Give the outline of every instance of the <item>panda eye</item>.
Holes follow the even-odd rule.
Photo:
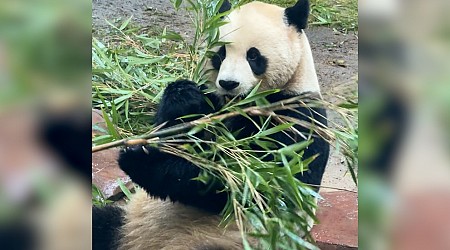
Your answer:
[[[222,63],[225,59],[226,55],[226,51],[225,46],[223,46],[212,56],[211,60],[213,67],[217,70],[219,69]]]
[[[260,54],[259,50],[253,47],[251,48],[247,51],[247,60],[251,61],[255,61],[256,60],[260,57],[261,54]]]
[[[222,62],[225,58],[226,56],[226,50],[225,46],[222,46],[217,53],[217,54],[222,60]]]
[[[255,75],[259,76],[265,73],[267,68],[268,63],[268,59],[264,56],[261,53],[257,48],[253,47],[247,51],[247,55],[246,55],[248,63],[250,66],[252,70]]]

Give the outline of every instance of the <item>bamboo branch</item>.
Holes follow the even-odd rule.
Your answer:
[[[200,124],[209,124],[218,120],[220,121],[229,118],[240,115],[242,113],[238,111],[234,111],[222,114],[213,113],[192,121],[179,124],[163,129],[135,138],[128,138],[92,147],[92,152],[96,152],[115,147],[122,146],[131,146],[148,144],[148,140],[153,138],[166,137],[180,133],[185,131]],[[299,103],[297,102],[304,99],[309,95],[302,95],[276,102],[266,105],[258,107],[259,106],[254,106],[242,109],[241,111],[252,115],[262,115],[267,114],[267,111],[271,111],[282,110],[292,108],[294,103],[298,107],[307,105],[304,103]]]

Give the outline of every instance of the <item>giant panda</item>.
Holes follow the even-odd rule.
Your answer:
[[[307,0],[300,0],[293,6],[285,9],[277,6],[259,2],[251,2],[232,11],[225,18],[227,23],[220,27],[220,34],[225,44],[219,48],[206,67],[212,69],[211,84],[215,91],[206,95],[196,83],[186,80],[179,80],[168,85],[164,92],[156,113],[156,124],[175,125],[183,121],[177,118],[189,114],[210,113],[224,105],[227,97],[246,96],[259,82],[261,90],[280,89],[281,91],[267,97],[267,101],[274,102],[308,93],[321,99],[321,95],[310,46],[304,30],[306,26],[309,12],[309,4]],[[215,189],[206,188],[206,185],[193,179],[199,175],[200,168],[178,156],[161,152],[157,147],[145,146],[132,146],[121,150],[118,161],[120,167],[140,187],[125,207],[93,208],[93,233],[94,249],[191,249],[196,250],[243,249],[240,233],[235,226],[231,225],[226,230],[218,226],[221,219],[219,214],[226,204],[228,196],[226,192],[216,192],[223,187]],[[317,134],[304,153],[305,158],[318,154],[317,158],[310,164],[308,171],[298,174],[297,178],[305,183],[320,185],[329,154],[329,144]],[[325,109],[316,107],[302,107],[295,110],[276,111],[281,114],[305,121],[315,120],[317,124],[327,125]],[[248,136],[258,131],[251,121],[242,117],[234,117],[226,121],[229,131],[239,131],[239,136]],[[304,140],[301,136],[280,132],[270,136],[287,145]],[[297,126],[297,130],[304,133],[309,133],[309,129]],[[222,6],[221,11],[228,10],[230,6],[227,2]],[[205,94],[213,105],[206,101]]]

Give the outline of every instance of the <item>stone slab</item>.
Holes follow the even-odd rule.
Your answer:
[[[357,249],[358,243],[358,194],[356,193],[344,191],[338,191],[334,192],[325,192],[320,194],[324,199],[319,201],[319,206],[316,214],[320,224],[314,226],[311,232],[313,237],[315,238],[320,249],[325,250],[338,250]]]

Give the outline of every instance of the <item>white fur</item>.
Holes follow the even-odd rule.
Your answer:
[[[240,233],[236,226],[231,225],[226,229],[222,228],[218,226],[221,219],[219,215],[208,214],[195,208],[186,206],[179,203],[175,203],[149,197],[146,192],[138,188],[136,193],[127,205],[126,210],[128,212],[125,218],[125,225],[122,231],[120,250],[138,250],[149,249],[183,250],[200,249],[210,247],[223,247],[220,249],[228,249],[232,250],[243,249]]]
[[[297,94],[307,92],[321,93],[317,78],[310,46],[305,33],[300,33],[295,27],[286,25],[284,14],[284,8],[259,2],[251,2],[232,12],[227,18],[228,23],[220,28],[221,40],[230,43],[226,45],[226,57],[217,73],[212,75],[212,81],[216,84],[218,95],[233,95],[246,94],[257,84],[261,81],[261,90],[278,88],[290,93]],[[268,67],[265,73],[260,76],[254,75],[246,58],[246,52],[252,47],[257,48],[268,60]],[[238,87],[230,91],[223,89],[219,84],[219,80],[234,81],[241,83]]]

